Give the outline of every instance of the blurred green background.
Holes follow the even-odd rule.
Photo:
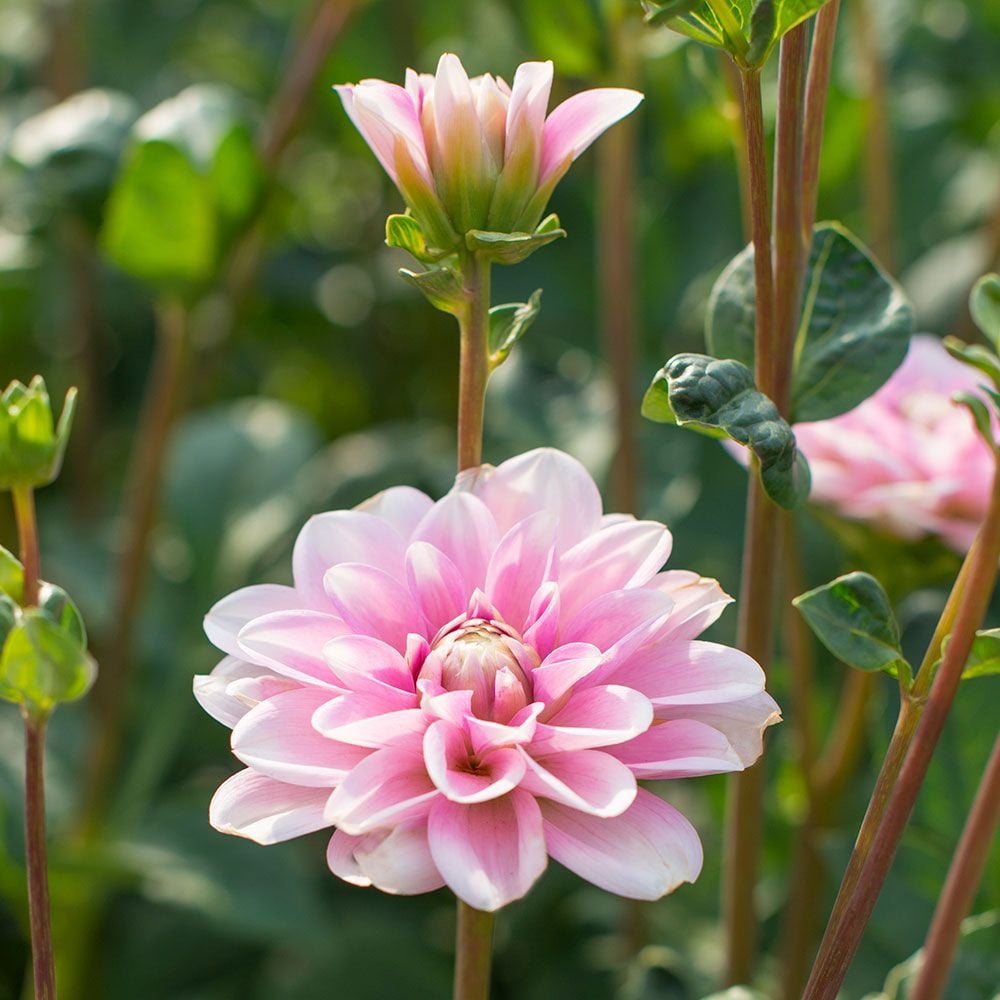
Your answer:
[[[724,76],[716,55],[638,20],[638,5],[584,0],[322,0],[1,0],[0,14],[0,383],[43,372],[54,395],[79,384],[83,404],[62,479],[39,496],[44,577],[64,585],[83,608],[99,661],[120,632],[116,571],[128,542],[123,509],[129,465],[156,448],[137,433],[146,385],[179,308],[189,321],[177,416],[168,443],[132,646],[130,679],[103,709],[124,726],[104,807],[87,812],[103,680],[89,702],[60,709],[50,727],[49,772],[52,884],[62,995],[69,1000],[290,1000],[448,996],[454,909],[446,893],[400,900],[341,884],[326,871],[323,834],[267,849],[215,833],[207,824],[207,801],[233,768],[227,733],[194,705],[190,679],[215,663],[200,620],[213,601],[248,582],[287,579],[294,533],[311,512],[353,504],[392,482],[443,492],[452,478],[458,340],[450,318],[434,311],[394,273],[409,260],[382,245],[384,221],[402,202],[343,113],[330,85],[371,76],[401,81],[405,66],[431,71],[442,51],[457,51],[471,72],[511,74],[523,59],[555,60],[555,101],[585,87],[632,82],[647,94],[635,120],[636,396],[669,354],[702,348],[701,322],[710,283],[743,242]],[[870,2],[873,25],[859,31],[860,0],[845,0],[827,120],[819,218],[838,218],[875,245],[912,296],[923,331],[969,333],[964,301],[972,281],[1000,256],[1000,4],[934,0]],[[705,778],[666,789],[702,831],[707,860],[701,882],[638,912],[553,866],[531,894],[499,919],[495,998],[697,998],[712,992],[721,965],[717,908],[724,782]],[[495,275],[496,303],[545,289],[542,315],[489,388],[486,454],[492,461],[546,443],[578,455],[604,483],[616,453],[614,395],[597,328],[597,149],[572,170],[552,200],[570,237]],[[985,678],[963,688],[899,857],[848,981],[846,997],[906,995],[900,965],[919,947],[997,725],[1000,678]],[[744,472],[708,440],[651,424],[641,428],[640,513],[664,518],[676,535],[671,565],[719,577],[731,592],[738,582]],[[890,562],[910,649],[926,638],[957,560],[929,545],[910,563],[870,535],[847,548],[809,514],[802,516],[808,583]],[[22,863],[20,717],[0,706],[0,1000],[23,998],[27,945]],[[764,915],[760,987],[773,996],[792,832],[805,804],[785,726],[773,732],[760,910]],[[956,1000],[995,997],[1000,977],[1000,856],[995,852],[976,906],[984,928],[967,936],[948,995]],[[896,713],[895,692],[883,677],[870,708],[864,758],[826,845],[831,900]],[[886,75],[890,174],[878,173],[878,111],[869,90],[873,54]],[[828,728],[845,668],[819,657],[818,725]],[[2,508],[0,540],[15,543],[11,514]],[[785,672],[777,662],[771,689],[786,701]],[[731,640],[732,611],[715,630]]]

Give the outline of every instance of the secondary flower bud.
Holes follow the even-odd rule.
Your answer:
[[[76,389],[70,389],[67,393],[58,428],[54,428],[52,408],[44,381],[40,376],[35,376],[27,386],[16,380],[11,382],[0,398],[0,489],[33,488],[46,485],[54,480],[60,469],[75,409]]]

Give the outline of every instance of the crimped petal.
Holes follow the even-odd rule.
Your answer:
[[[213,796],[209,811],[209,822],[219,832],[242,837],[264,845],[274,844],[313,832],[329,825],[323,814],[330,790],[284,783],[246,768],[225,781]]]

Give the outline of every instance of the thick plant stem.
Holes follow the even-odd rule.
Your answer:
[[[25,713],[25,843],[32,956],[32,970],[35,1000],[56,1000],[55,979],[48,882],[45,818],[44,765],[45,718],[34,718]]]
[[[478,910],[458,899],[457,908],[456,959],[453,1000],[488,1000],[490,989],[490,981],[493,931],[495,919],[495,914]]]
[[[465,301],[458,315],[460,335],[458,433],[458,467],[461,471],[481,464],[484,410],[486,388],[490,370],[488,341],[490,297],[490,263],[478,256],[469,254],[463,262]]]
[[[1000,822],[1000,737],[998,735],[982,778],[930,926],[916,983],[909,995],[910,1000],[939,1000],[943,995],[960,936],[961,924],[973,905],[986,862],[991,842]]]
[[[119,563],[114,635],[104,655],[102,672],[93,692],[101,721],[100,734],[95,750],[85,828],[95,822],[107,799],[110,783],[120,757],[128,689],[132,671],[132,643],[147,569],[149,544],[160,493],[163,466],[182,390],[188,350],[188,313],[179,301],[170,300],[162,303],[158,311],[158,343],[130,464],[126,509],[126,543]]]
[[[969,651],[994,589],[1000,557],[1000,470],[996,472],[987,516],[972,547],[942,617],[954,613],[954,627],[932,683],[925,680],[935,659],[933,647],[942,636],[941,622],[914,686],[914,692],[931,687],[924,708],[904,740],[898,725],[878,786],[888,785],[885,801],[880,809],[881,819],[863,844],[860,834],[849,868],[858,872],[847,892],[847,875],[804,995],[805,1000],[833,1000],[841,986],[878,897],[920,789],[958,687]],[[902,758],[897,777],[891,783],[882,781],[891,758]]]
[[[33,489],[29,487],[15,487],[12,493],[19,543],[19,551],[23,569],[23,595],[21,603],[24,607],[36,606],[38,602],[39,570],[39,552],[36,515]]]
[[[808,246],[816,217],[822,140],[834,45],[840,5],[840,0],[829,0],[817,13],[810,54],[805,96],[805,120],[803,141],[802,200],[803,237]]]

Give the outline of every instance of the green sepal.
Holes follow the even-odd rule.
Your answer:
[[[566,231],[559,227],[558,216],[550,215],[531,233],[517,232],[507,233],[472,230],[466,233],[465,238],[466,245],[469,250],[495,263],[506,265],[516,264],[524,260],[537,250],[555,240],[567,236]]]
[[[1000,275],[992,273],[980,278],[973,287],[969,300],[969,308],[972,319],[983,335],[1000,351]]]
[[[452,315],[458,315],[465,303],[465,294],[462,276],[448,264],[442,264],[422,272],[416,272],[406,269],[400,269],[399,273],[402,278],[419,290],[434,307]]]
[[[508,356],[515,343],[521,338],[539,313],[542,292],[539,288],[524,303],[510,303],[494,306],[489,311],[489,363],[492,370],[498,367]]]
[[[76,388],[67,391],[58,425],[54,426],[51,403],[43,378],[37,374],[26,387],[15,379],[0,397],[0,489],[37,488],[51,483],[60,471],[71,428],[76,402]]]
[[[0,658],[0,697],[19,704],[27,715],[34,718],[46,718],[58,704],[75,700],[87,693],[96,676],[96,664],[71,631],[55,623],[42,608],[30,608],[22,611],[19,619],[7,635]]]
[[[642,414],[656,422],[675,422],[718,438],[729,438],[749,448],[759,460],[761,482],[769,497],[780,506],[791,509],[807,500],[810,486],[810,473],[805,457],[797,450],[792,429],[780,415],[774,403],[756,388],[753,375],[746,366],[732,359],[720,360],[697,354],[682,354],[674,357],[657,373],[643,399]]]
[[[971,649],[962,674],[962,680],[1000,674],[1000,629],[978,630]]]
[[[952,396],[953,401],[969,410],[975,423],[978,433],[996,455],[1000,456],[996,440],[994,436],[990,413],[988,408],[981,397],[971,392],[959,392]]]
[[[895,675],[901,672],[908,687],[911,672],[901,648],[899,627],[886,592],[877,579],[867,573],[852,572],[796,597],[792,602],[824,646],[836,657],[851,666],[866,671],[882,671]]]
[[[1000,388],[1000,358],[988,348],[978,344],[968,344],[952,336],[944,337],[943,345],[951,356],[968,365],[976,368],[988,376],[997,388]]]
[[[423,264],[435,263],[448,255],[449,251],[430,248],[422,227],[418,220],[409,214],[394,214],[387,217],[385,242],[387,246],[401,248]]]

